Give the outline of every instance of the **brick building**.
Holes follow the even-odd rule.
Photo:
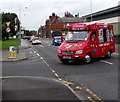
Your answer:
[[[39,36],[43,38],[44,37],[46,33],[46,29],[45,26],[41,26],[38,30],[38,34],[41,35]]]
[[[46,34],[45,34],[47,38],[50,38],[52,36],[51,33],[56,30],[58,30],[62,31],[63,35],[65,35],[68,30],[67,24],[70,23],[68,24],[77,23],[83,22],[83,19],[79,17],[79,14],[78,14],[74,16],[70,13],[69,12],[65,12],[65,13],[64,17],[60,17],[58,16],[54,13],[51,14],[53,15],[48,17],[50,18],[46,20],[45,29],[46,27]]]
[[[29,32],[33,35],[37,35],[37,31],[33,30],[32,30]]]

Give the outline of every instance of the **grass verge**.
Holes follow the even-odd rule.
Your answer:
[[[0,50],[3,49],[9,49],[9,46],[15,46],[15,47],[19,45],[20,45],[20,39],[15,38],[11,38],[11,39],[3,41],[0,41]]]

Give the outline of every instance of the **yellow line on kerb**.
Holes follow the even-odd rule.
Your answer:
[[[92,102],[97,102],[95,101],[90,97],[90,96],[86,97]]]
[[[64,83],[73,85],[74,83],[63,80],[60,80]]]

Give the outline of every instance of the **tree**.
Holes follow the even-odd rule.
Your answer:
[[[20,23],[16,14],[14,13],[3,13],[2,16],[2,39],[4,40],[9,39],[9,35],[10,36],[16,35],[16,32],[17,32],[18,32],[18,31],[20,27]],[[8,33],[7,34],[6,29],[7,27],[6,22],[10,22],[9,29],[10,27],[10,32]],[[15,25],[16,25],[17,25],[17,29],[18,27],[17,31],[14,31],[16,30],[14,29]],[[16,20],[16,24],[15,24],[15,17],[17,21]]]

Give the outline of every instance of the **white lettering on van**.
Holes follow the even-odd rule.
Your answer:
[[[102,46],[106,46],[110,45],[110,43],[106,43],[104,44],[99,44],[100,48]]]
[[[105,43],[104,46],[110,45],[110,43]]]
[[[103,46],[103,44],[98,45],[101,46]]]

